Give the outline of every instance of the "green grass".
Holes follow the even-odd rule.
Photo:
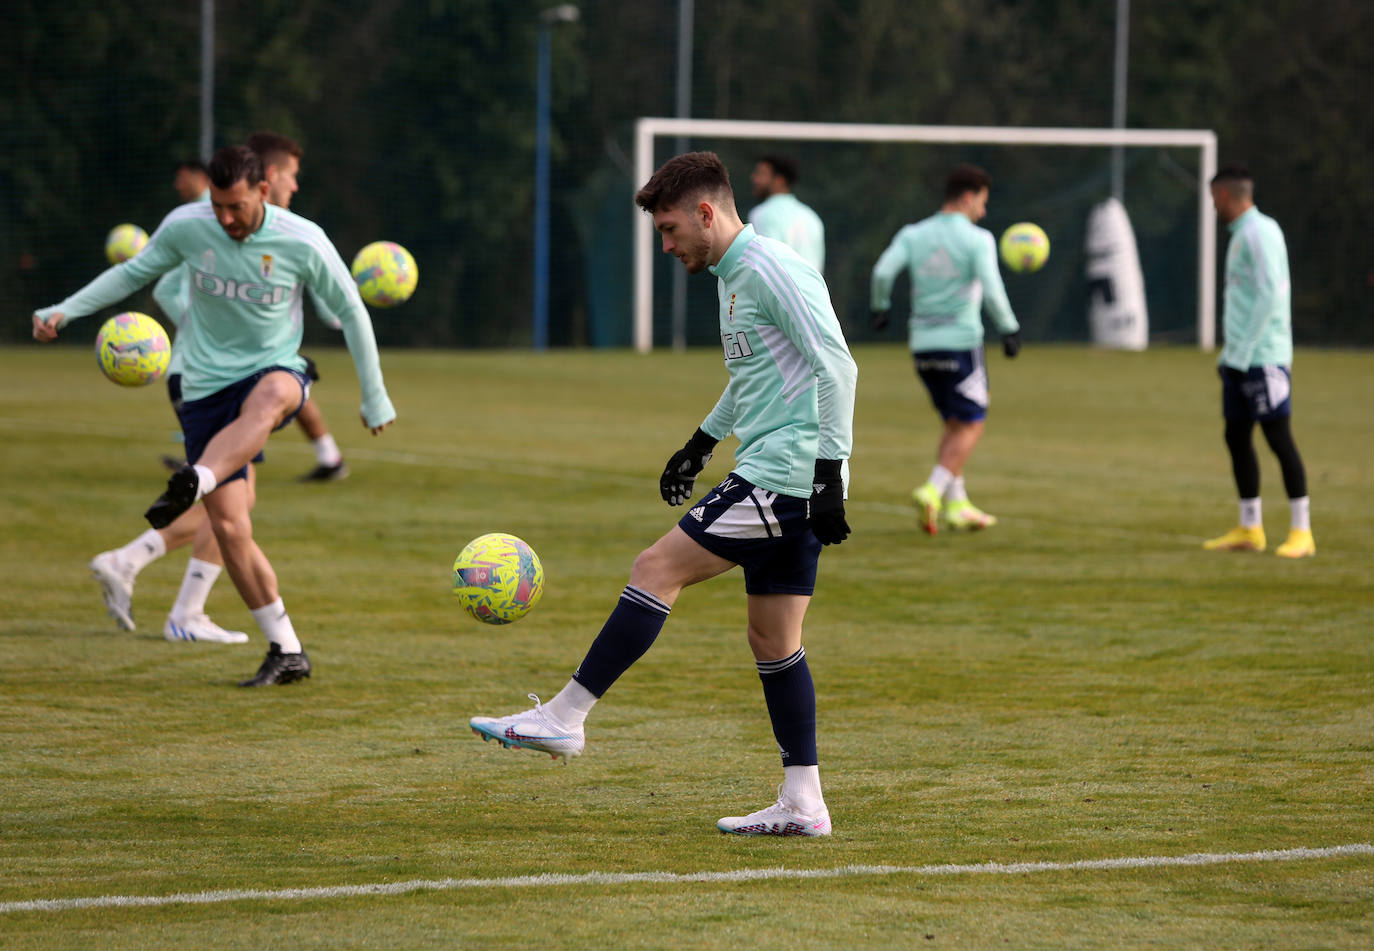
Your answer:
[[[1260,442],[1271,553],[1204,554],[1199,542],[1236,521],[1212,358],[1186,349],[1130,354],[1032,346],[1014,363],[993,357],[993,414],[968,476],[971,494],[1001,522],[986,534],[927,538],[916,529],[906,495],[929,471],[938,424],[900,346],[861,347],[849,542],[826,551],[805,641],[818,689],[822,769],[837,834],[825,841],[748,841],[717,836],[715,818],[766,804],[781,773],[744,633],[744,596],[737,572],[686,592],[656,645],[594,712],[588,753],[568,766],[479,742],[465,728],[471,714],[510,712],[562,686],[615,601],[635,554],[674,522],[655,490],[659,469],[711,406],[726,378],[717,353],[386,353],[385,366],[400,422],[375,440],[359,427],[354,373],[343,351],[321,353],[320,399],[354,471],[345,483],[298,485],[314,458],[295,430],[274,436],[260,474],[256,529],[317,672],[302,686],[246,692],[231,685],[257,667],[264,643],[225,577],[210,597],[212,616],[255,637],[249,647],[166,643],[160,629],[186,563],[178,552],[139,576],[135,634],[116,631],[84,566],[92,555],[138,535],[175,428],[162,391],[121,391],[101,380],[86,349],[33,347],[0,353],[3,532],[0,536],[0,902],[590,872],[709,872],[1171,856],[1370,843],[1374,739],[1374,482],[1374,354],[1302,351],[1297,359],[1295,433],[1308,466],[1318,557],[1293,564],[1271,554],[1288,523],[1276,462]],[[1374,859],[1361,855],[1289,862],[985,875],[874,875],[812,880],[557,885],[0,914],[4,948],[304,947],[469,948],[1348,947],[1374,944]],[[449,562],[468,539],[492,529],[518,533],[539,551],[548,581],[540,607],[516,626],[486,629],[462,614],[447,592]],[[723,477],[731,454],[723,446],[705,478]]]

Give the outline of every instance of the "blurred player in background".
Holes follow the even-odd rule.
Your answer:
[[[1002,338],[1005,355],[1013,359],[1021,349],[1019,326],[1008,301],[998,267],[994,235],[976,225],[985,215],[992,177],[977,166],[957,165],[947,177],[943,203],[937,214],[901,228],[874,266],[871,282],[872,328],[880,331],[888,327],[893,283],[904,269],[911,274],[911,316],[909,320],[909,344],[917,371],[944,423],[935,465],[927,481],[913,491],[913,500],[921,512],[923,530],[934,535],[941,521],[951,529],[975,530],[995,525],[995,518],[971,504],[965,487],[963,471],[983,432],[989,398],[981,310],[985,305]]]
[[[182,203],[208,199],[209,178],[204,163],[197,159],[186,159],[176,165],[174,173],[174,188]]]
[[[146,566],[166,554],[189,543],[194,545],[178,595],[164,623],[163,633],[167,640],[230,643],[245,643],[249,638],[245,632],[226,630],[211,620],[205,610],[207,598],[224,565],[216,538],[203,508],[194,506],[163,529],[149,529],[121,547],[98,554],[89,565],[93,576],[100,584],[108,613],[122,630],[136,630],[131,597],[137,576]],[[169,397],[179,420],[183,401],[181,390],[184,335],[192,332],[187,322],[191,301],[191,268],[187,265],[165,273],[154,286],[153,297],[178,330],[166,378]],[[302,148],[289,138],[268,131],[251,135],[248,145],[264,161],[269,203],[286,209],[297,190]],[[347,475],[347,468],[315,402],[308,399],[298,417],[315,446],[318,466],[302,480],[338,479]],[[187,160],[177,166],[174,188],[183,199],[203,180],[204,186],[191,200],[209,201],[208,176],[202,163]],[[339,320],[316,302],[317,315],[331,328],[340,329]],[[247,475],[250,509],[255,496],[256,472],[250,464]],[[306,357],[306,373],[312,382],[318,380],[318,372],[311,358]],[[181,460],[165,455],[162,462],[175,472],[185,463]]]
[[[1290,506],[1290,533],[1275,552],[1282,557],[1299,558],[1315,554],[1304,465],[1290,430],[1292,341],[1290,276],[1285,238],[1278,223],[1258,210],[1253,201],[1253,176],[1241,165],[1228,165],[1219,170],[1210,182],[1214,207],[1231,234],[1227,252],[1223,315],[1224,343],[1219,359],[1225,436],[1239,497],[1239,525],[1226,533],[1203,543],[1207,550],[1265,550],[1266,544],[1261,512],[1259,463],[1251,440],[1256,421],[1278,460]]]
[[[815,211],[800,201],[791,191],[799,177],[799,164],[793,157],[780,155],[766,155],[758,158],[751,176],[751,184],[755,198],[761,202],[750,211],[749,220],[758,235],[776,239],[790,246],[819,273],[824,271],[825,248],[823,223]]]
[[[676,256],[690,275],[708,269],[719,279],[720,327],[729,382],[721,398],[684,447],[672,455],[660,479],[660,495],[671,505],[684,504],[718,441],[733,432],[740,440],[734,471],[636,559],[618,603],[566,687],[547,704],[511,716],[473,718],[469,725],[485,738],[567,757],[580,754],[585,744],[584,721],[595,703],[653,644],[683,588],[743,565],[748,605],[748,637],[785,769],[776,803],[748,816],[721,818],[720,831],[748,835],[828,835],[832,828],[818,773],[815,690],[802,645],[802,625],[814,588],[821,545],[839,543],[850,533],[844,514],[844,461],[850,456],[856,371],[821,275],[784,244],[759,236],[738,217],[727,170],[715,154],[698,152],[677,156],[663,165],[636,196],[636,203],[653,217],[665,252]]]
[[[271,564],[253,539],[251,520],[252,490],[247,480],[249,465],[272,431],[289,423],[308,397],[310,383],[298,352],[302,329],[296,310],[306,287],[342,319],[345,338],[359,372],[364,424],[376,435],[396,417],[383,382],[370,319],[347,267],[319,226],[265,201],[268,190],[259,156],[240,145],[220,149],[210,160],[211,203],[187,203],[169,214],[138,256],[110,269],[62,303],[34,312],[32,333],[39,342],[51,341],[69,321],[123,299],[156,277],[189,263],[194,287],[186,324],[192,331],[184,345],[182,421],[189,463],[169,478],[167,489],[145,513],[153,529],[165,528],[202,498],[230,576],[271,646],[256,675],[239,684],[246,687],[284,684],[310,676],[311,666],[283,604]]]

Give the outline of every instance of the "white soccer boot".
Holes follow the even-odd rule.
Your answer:
[[[106,551],[96,556],[89,564],[91,574],[100,585],[107,611],[121,629],[131,631],[136,629],[131,605],[135,574],[123,564],[116,551]]]
[[[249,635],[243,632],[225,630],[203,613],[180,619],[169,616],[164,625],[164,637],[169,641],[201,641],[236,644],[249,642]]]
[[[778,801],[769,807],[742,817],[723,817],[716,823],[721,833],[755,836],[765,835],[784,836],[827,836],[831,834],[832,828],[828,810],[823,807],[818,815],[808,815],[801,812],[783,797],[780,786]]]
[[[474,717],[470,719],[470,728],[485,741],[495,739],[505,748],[526,748],[547,752],[555,759],[562,756],[565,764],[570,757],[580,755],[585,745],[585,736],[582,728],[568,728],[544,711],[538,697],[529,693],[536,706],[532,709],[504,717]]]

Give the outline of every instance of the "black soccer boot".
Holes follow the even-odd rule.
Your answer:
[[[145,518],[155,530],[164,528],[189,509],[195,503],[199,486],[199,476],[192,465],[184,465],[169,477],[166,490],[145,513]]]
[[[237,685],[241,687],[256,687],[272,685],[284,685],[309,677],[311,673],[311,664],[304,651],[297,653],[283,653],[279,645],[272,642],[265,659],[255,675],[250,679],[242,681]]]

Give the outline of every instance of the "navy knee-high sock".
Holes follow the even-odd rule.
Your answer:
[[[813,766],[818,764],[816,737],[816,708],[814,684],[806,661],[804,648],[800,648],[793,654],[780,660],[756,662],[762,684],[766,703],[784,766]]]
[[[672,609],[654,595],[627,584],[618,603],[591,646],[573,678],[598,698],[631,666],[650,649]]]

